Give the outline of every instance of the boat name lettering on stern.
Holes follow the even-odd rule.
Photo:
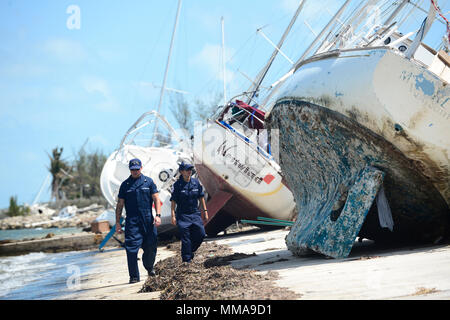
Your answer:
[[[261,184],[261,183],[264,179],[258,176],[255,172],[251,170],[251,168],[229,153],[228,151],[232,149],[234,147],[231,147],[227,148],[226,144],[226,140],[218,147],[217,152],[217,154],[223,156],[225,160],[225,163],[230,164],[234,166],[242,173],[249,178],[255,181],[256,183]]]

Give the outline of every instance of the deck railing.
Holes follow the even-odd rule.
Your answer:
[[[248,143],[250,147],[264,156],[267,160],[273,160],[270,150],[269,135],[267,131],[260,132],[260,130],[266,130],[265,127],[264,121],[258,118],[255,111],[260,109],[250,106],[250,108],[254,108],[257,110],[248,110],[234,101],[243,96],[247,96],[251,93],[245,92],[232,98],[226,106],[219,107],[218,109],[212,118],[227,128]],[[266,134],[265,141],[263,145],[258,139],[262,134]],[[257,141],[253,141],[256,137]]]

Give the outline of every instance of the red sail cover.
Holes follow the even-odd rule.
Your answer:
[[[246,110],[254,116],[249,118],[249,127],[253,129],[264,129],[264,124],[263,126],[265,116],[265,112],[261,110],[254,107],[250,106],[242,101],[238,100],[236,100],[236,102],[237,106],[241,108]],[[254,119],[253,117],[257,118],[263,122],[261,124],[261,122]]]

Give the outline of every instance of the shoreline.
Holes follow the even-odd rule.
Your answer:
[[[73,278],[76,273],[84,274],[88,275],[95,266],[97,251],[93,250],[82,250],[78,251],[73,251],[53,253],[35,252],[18,256],[0,257],[0,271],[2,282],[1,286],[0,299],[5,300],[50,300],[65,294]]]
[[[5,256],[16,256],[34,252],[57,253],[59,252],[74,251],[93,249],[99,246],[108,233],[108,232],[99,233],[85,232],[55,235],[48,235],[42,238],[29,240],[22,240],[0,243],[0,257]],[[112,238],[106,243],[105,247],[118,246],[118,242]],[[124,234],[117,236],[119,240],[123,241]]]
[[[126,255],[125,250],[121,248],[108,248],[96,255],[97,261],[93,262],[96,266],[86,275],[81,274],[81,279],[79,287],[75,287],[72,291],[53,300],[159,300],[160,292],[138,293],[147,278],[147,273],[140,259],[138,265],[141,278],[139,283],[129,284],[129,279]],[[155,264],[162,260],[175,255],[175,253],[165,248],[166,244],[158,245]],[[142,254],[142,248],[139,252],[138,257],[141,258]]]
[[[208,243],[220,246],[227,246],[233,253],[226,253],[225,260],[230,261],[230,266],[239,274],[240,270],[248,270],[264,276],[274,272],[278,276],[271,281],[278,290],[283,288],[296,294],[295,300],[403,300],[450,300],[450,244],[424,246],[388,248],[376,246],[370,240],[365,240],[361,243],[356,242],[349,257],[344,259],[330,259],[315,253],[302,257],[294,256],[286,247],[285,240],[288,230],[263,231],[250,230],[212,238],[207,238],[202,246],[207,247]],[[159,300],[161,292],[137,293],[144,287],[145,279],[136,284],[129,285],[125,252],[113,249],[104,252],[102,258],[97,267],[102,270],[102,274],[84,279],[84,289],[61,299],[136,300]],[[157,262],[179,254],[162,245],[158,247]],[[257,299],[266,300],[277,300],[277,296],[262,292]],[[198,272],[198,265],[190,271],[188,266],[185,272]],[[142,275],[145,270],[139,260],[139,268]],[[177,280],[174,276],[172,280],[186,282],[184,276]],[[199,287],[188,287],[183,290],[197,290]],[[211,282],[205,280],[204,286],[212,286]],[[246,285],[248,291],[254,288],[250,285]],[[215,300],[214,296],[206,300]],[[243,258],[234,259],[238,255]],[[208,271],[212,276],[216,273]]]
[[[185,283],[184,273],[206,271],[211,277],[200,281],[211,291],[219,293],[206,300],[217,300],[223,287],[216,285],[218,279],[227,283],[237,280],[218,269],[208,269],[207,260],[231,262],[226,266],[232,267],[240,280],[241,271],[252,272],[264,276],[275,273],[276,277],[268,277],[277,290],[284,289],[296,294],[295,300],[425,300],[433,299],[442,300],[450,300],[450,244],[408,247],[380,247],[368,240],[356,242],[349,257],[344,259],[329,259],[321,255],[312,253],[302,257],[294,256],[286,247],[285,240],[288,230],[265,231],[253,229],[206,239],[203,245],[205,252],[198,255],[204,255],[205,261],[199,258],[194,268],[184,267],[170,281]],[[140,283],[129,284],[126,254],[124,249],[116,247],[107,247],[104,251],[89,250],[92,254],[87,273],[81,272],[76,278],[74,274],[63,274],[63,282],[79,284],[70,288],[65,286],[60,295],[54,300],[160,300],[162,291],[150,292],[140,292],[145,286],[147,275],[140,259],[138,263],[141,276]],[[169,258],[180,254],[174,251],[176,241],[161,241],[158,245],[155,267],[161,260],[163,268],[172,265],[178,268],[178,264],[171,263]],[[277,300],[277,296],[255,290],[261,300]],[[238,280],[236,290],[257,288],[247,283],[244,287]],[[228,247],[217,255],[209,249],[215,247]],[[187,292],[199,289],[198,285],[193,287],[184,287]],[[166,287],[177,287],[177,283],[172,283]],[[157,281],[167,281],[165,275]],[[236,298],[232,295],[225,300]],[[142,257],[142,249],[137,257]],[[222,275],[223,279],[216,275]]]
[[[83,228],[79,227],[59,228],[46,228],[36,227],[38,228],[26,229],[16,229],[0,230],[0,244],[35,240],[39,240],[47,237],[48,238],[53,236],[66,235],[74,234],[83,232]]]
[[[51,210],[45,207],[43,207],[42,213],[34,213],[21,216],[3,217],[5,218],[0,219],[0,231],[9,230],[45,228],[70,228],[74,227],[85,228],[90,228],[92,222],[103,212],[108,211],[103,205],[98,205],[94,203],[88,207],[78,208],[75,206],[69,206],[62,209],[57,212],[56,210]],[[71,208],[71,213],[66,213],[67,209],[65,208]]]

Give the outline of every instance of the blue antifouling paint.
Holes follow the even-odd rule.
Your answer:
[[[432,96],[434,94],[435,90],[435,88],[434,83],[428,80],[421,74],[416,77],[416,86],[415,84],[416,89],[421,90],[424,94],[428,96]]]
[[[302,252],[307,248],[334,258],[344,258],[348,256],[351,250],[357,235],[382,184],[384,176],[384,172],[372,167],[366,167],[356,180],[349,190],[345,204],[340,214],[336,217],[331,217],[332,210],[322,210],[316,214],[314,219],[305,218],[305,216],[299,215],[295,224],[299,228],[291,230],[286,239],[288,249],[295,253]]]

